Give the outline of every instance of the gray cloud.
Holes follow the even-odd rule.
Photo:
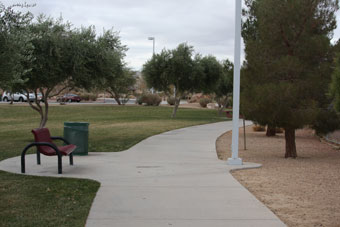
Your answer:
[[[194,47],[196,52],[206,55],[210,54],[222,59],[228,58],[233,61],[234,25],[234,0],[119,0],[73,0],[69,1],[65,0],[26,0],[27,3],[36,3],[36,6],[30,10],[36,15],[41,13],[55,17],[62,15],[64,19],[69,21],[77,27],[84,26],[95,25],[98,32],[102,32],[103,28],[108,29],[112,28],[116,31],[120,31],[121,40],[123,44],[128,46],[129,50],[125,60],[131,68],[139,70],[148,58],[152,57],[152,41],[147,40],[147,37],[152,36],[156,38],[156,52],[160,52],[164,48],[170,49],[176,47],[179,43],[186,42]],[[334,35],[334,39],[340,38],[340,32],[338,28]],[[13,4],[13,0],[1,0],[6,5]]]

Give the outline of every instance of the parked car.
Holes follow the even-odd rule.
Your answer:
[[[27,100],[27,95],[23,93],[15,92],[17,93],[12,93],[5,91],[4,92],[2,96],[2,101],[7,102],[12,100],[13,98],[13,101],[22,102],[26,102]],[[30,101],[34,101],[35,99],[35,94],[33,93],[29,93],[29,99]],[[40,101],[42,97],[41,93],[38,93],[38,100]]]
[[[60,97],[57,98],[57,102],[80,102],[81,100],[80,96],[79,96],[75,94],[65,94],[64,96]]]

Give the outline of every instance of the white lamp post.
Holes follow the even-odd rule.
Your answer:
[[[155,37],[148,37],[148,40],[152,40],[153,42],[153,54],[155,54]]]
[[[152,40],[153,42],[153,55],[155,55],[155,37],[148,37],[148,40]],[[152,88],[150,89],[152,94],[154,93],[154,88]]]
[[[239,132],[239,114],[240,92],[240,71],[241,39],[241,18],[242,0],[235,0],[235,35],[234,58],[234,80],[233,78],[234,83],[233,88],[233,119],[232,142],[232,157],[228,159],[228,165],[242,165],[242,159],[238,157]]]

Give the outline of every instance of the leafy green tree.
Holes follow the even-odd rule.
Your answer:
[[[335,67],[334,71],[332,75],[331,90],[331,95],[333,96],[334,100],[334,106],[337,111],[340,112],[340,39],[337,44],[334,46],[337,56],[336,56],[334,61]]]
[[[325,135],[336,130],[340,129],[340,123],[339,106],[338,108],[339,102],[338,89],[340,88],[339,79],[339,71],[340,63],[339,59],[340,53],[340,43],[339,41],[332,46],[332,53],[330,53],[330,58],[334,59],[332,66],[330,68],[331,72],[328,75],[332,74],[330,87],[330,91],[325,95],[321,95],[319,101],[320,110],[317,115],[315,122],[310,126],[315,130],[318,135]]]
[[[110,93],[119,105],[122,105],[121,99],[123,99],[123,104],[128,101],[129,95],[132,93],[134,84],[137,82],[133,75],[133,72],[124,66],[123,58],[125,57],[125,53],[127,48],[121,44],[119,34],[112,30],[108,30],[98,39],[98,43],[101,48],[102,52],[105,56],[104,59],[105,59],[104,63],[101,68],[101,72],[103,79],[99,80],[98,87]]]
[[[124,69],[122,73],[118,76],[114,78],[113,77],[113,81],[109,82],[106,87],[106,91],[111,94],[118,104],[119,105],[125,104],[129,99],[129,96],[133,94],[134,88],[134,86],[136,82],[133,71],[132,71],[128,69]]]
[[[60,92],[68,87],[72,77],[72,72],[75,67],[73,63],[74,60],[72,55],[77,53],[70,53],[76,45],[72,46],[72,35],[71,26],[62,22],[62,20],[54,20],[50,18],[45,18],[44,16],[40,16],[37,20],[37,22],[30,25],[30,31],[34,37],[31,41],[34,48],[33,53],[34,58],[33,62],[30,62],[25,66],[33,68],[30,72],[23,77],[26,81],[22,86],[24,90],[28,93],[32,91],[36,94],[36,98],[35,102],[28,102],[32,108],[40,114],[41,119],[39,127],[41,128],[45,126],[48,119],[49,104],[47,99],[51,96],[59,94]],[[43,106],[37,98],[38,92],[42,94]],[[55,93],[53,92],[59,90]]]
[[[195,59],[198,65],[196,79],[198,85],[195,89],[196,92],[202,92],[206,94],[215,94],[215,99],[219,105],[219,114],[221,115],[224,109],[228,103],[233,87],[233,64],[229,60],[225,60],[222,64],[213,56],[208,56],[201,58],[200,56]]]
[[[146,62],[143,67],[143,76],[149,87],[153,87],[157,90],[162,91],[169,95],[170,91],[170,87],[173,86],[175,90],[175,99],[176,99],[173,112],[172,117],[175,117],[178,108],[180,103],[180,98],[193,91],[197,88],[197,75],[199,74],[197,64],[193,55],[194,51],[193,47],[184,43],[179,45],[176,49],[170,50],[164,50],[159,54],[153,55],[152,59]]]
[[[222,68],[223,66],[222,72],[223,72],[217,83],[217,84],[214,90],[215,96],[215,98],[219,106],[219,114],[221,115],[223,110],[227,107],[229,101],[232,96],[233,88],[233,63],[231,62],[227,59],[228,60],[223,61]]]
[[[31,61],[32,57],[31,53],[33,49],[32,45],[30,44],[31,36],[27,29],[32,20],[33,16],[30,12],[24,13],[14,10],[17,8],[26,8],[31,7],[34,5],[18,4],[6,7],[0,2],[0,88],[8,90],[14,90],[16,85],[24,82],[20,77],[31,70],[29,67],[24,68],[22,63]]]
[[[223,67],[220,62],[216,59],[216,57],[209,55],[211,56],[199,57],[201,56],[196,56],[195,60],[197,63],[196,76],[198,84],[198,86],[194,89],[200,92],[204,92],[202,93],[210,94],[215,93],[218,82],[220,82],[224,72]]]
[[[37,18],[37,22],[30,25],[30,31],[34,37],[31,42],[34,48],[33,54],[34,58],[33,62],[27,65],[33,69],[22,78],[26,81],[22,87],[26,92],[33,91],[36,95],[41,92],[43,99],[43,104],[36,99],[35,102],[29,102],[30,106],[40,114],[41,120],[39,127],[43,127],[47,124],[49,107],[48,98],[59,94],[66,89],[71,89],[77,87],[89,90],[97,85],[99,81],[104,79],[108,69],[112,70],[111,63],[112,57],[106,50],[107,45],[102,45],[101,38],[97,38],[93,27],[78,29],[73,29],[69,23],[64,23],[61,18],[57,20],[41,16]]]
[[[305,0],[287,1],[265,0],[247,1],[251,9],[246,12],[247,20],[243,29],[246,57],[242,78],[242,109],[246,117],[262,125],[277,126],[285,129],[286,150],[285,157],[297,157],[295,141],[295,130],[314,123],[322,108],[321,104],[325,97],[330,79],[332,57],[330,40],[332,32],[336,26],[335,13],[338,9],[338,0]]]

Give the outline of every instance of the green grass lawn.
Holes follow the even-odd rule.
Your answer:
[[[195,125],[215,122],[227,119],[217,116],[217,111],[213,110],[191,109],[179,109],[176,119],[170,119],[172,108],[165,107],[123,106],[96,105],[60,105],[51,107],[47,126],[53,136],[63,136],[63,123],[67,121],[89,122],[89,152],[112,152],[123,151],[144,139],[150,136],[174,129]],[[0,171],[0,226],[84,226],[92,202],[99,187],[99,183],[92,180],[39,177],[11,174]],[[6,105],[0,105],[0,160],[19,155],[24,147],[34,139],[30,131],[39,125],[39,115],[28,106],[20,105]]]

